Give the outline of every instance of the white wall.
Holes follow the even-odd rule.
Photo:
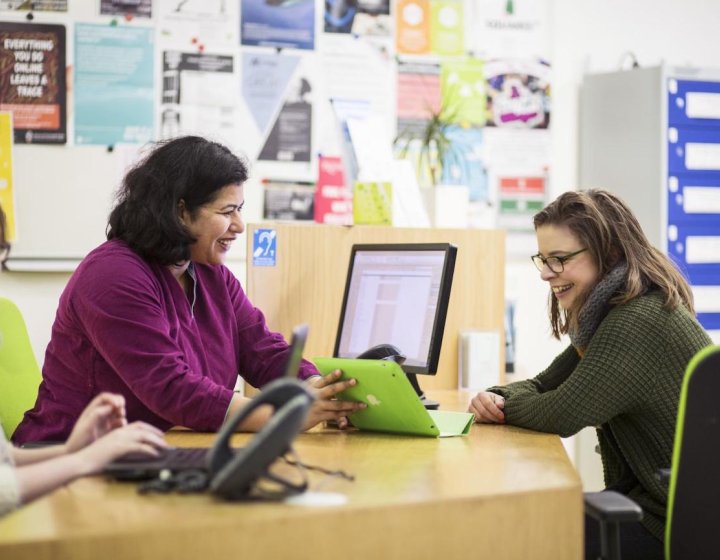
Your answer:
[[[554,74],[553,89],[551,198],[577,185],[578,89],[584,72],[617,71],[626,52],[631,51],[643,67],[660,64],[720,67],[717,31],[720,27],[720,4],[712,0],[550,0]],[[550,338],[546,313],[547,291],[528,258],[507,264],[507,296],[516,300],[517,356],[518,373],[512,378],[532,376],[546,366],[564,345]],[[32,342],[40,361],[47,343],[58,297],[69,276],[65,274],[33,273],[0,273],[0,294],[15,300],[26,318]],[[592,438],[584,435],[568,447],[576,452],[576,462],[587,488],[596,488],[602,485]],[[252,201],[259,199],[259,190],[252,189],[247,195],[251,219],[259,214]],[[238,273],[244,278],[243,265],[238,265]]]

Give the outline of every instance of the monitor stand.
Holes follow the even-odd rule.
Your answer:
[[[434,410],[439,408],[439,402],[427,398],[422,390],[419,385],[416,375],[417,374],[405,372],[407,377],[426,409]]]

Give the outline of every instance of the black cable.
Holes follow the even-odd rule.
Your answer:
[[[346,472],[346,471],[339,469],[333,470],[318,466],[306,464],[298,459],[296,454],[293,451],[293,455],[295,455],[296,459],[290,459],[285,455],[281,457],[287,464],[318,472],[325,474],[329,476],[334,476],[342,478],[351,482],[355,480],[355,476]]]

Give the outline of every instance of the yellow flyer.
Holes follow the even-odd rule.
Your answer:
[[[15,218],[13,188],[13,162],[12,158],[13,140],[13,135],[12,112],[0,111],[0,204],[7,218],[7,228],[6,235],[9,241],[15,240]]]
[[[388,182],[355,182],[353,190],[353,212],[354,224],[359,225],[392,225],[392,185]]]

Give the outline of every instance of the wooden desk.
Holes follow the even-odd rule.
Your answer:
[[[477,556],[496,559],[575,560],[582,557],[582,487],[558,437],[506,426],[475,425],[468,437],[433,439],[317,429],[298,438],[295,446],[303,462],[355,474],[355,482],[312,474],[312,487],[347,496],[345,506],[309,507],[262,503],[222,503],[206,495],[162,495],[138,496],[132,484],[109,482],[100,477],[82,479],[5,517],[0,523],[0,559],[15,560],[147,559],[297,558],[302,559],[451,559]],[[177,445],[196,446],[210,445],[211,434],[173,433],[168,438]],[[465,409],[468,396],[449,391],[431,393],[447,409]],[[248,440],[248,434],[239,434],[236,444]]]

